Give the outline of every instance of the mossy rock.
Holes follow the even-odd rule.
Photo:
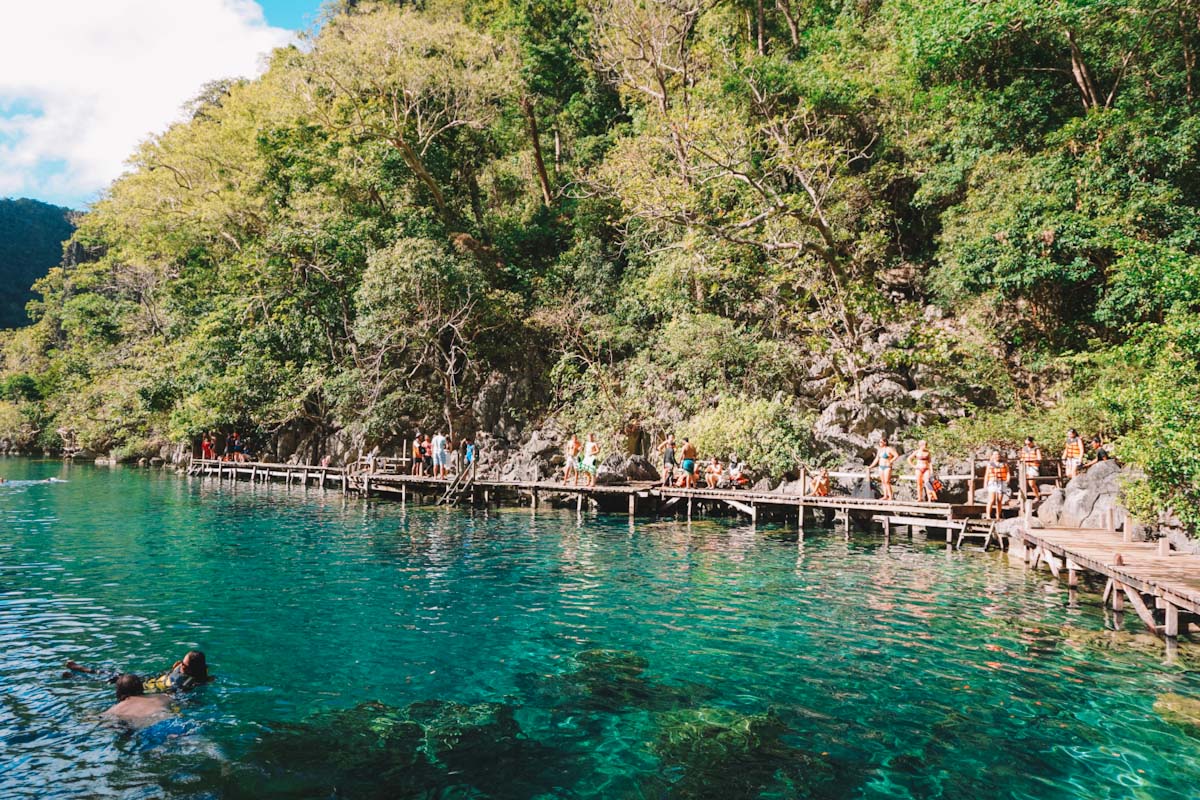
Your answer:
[[[784,740],[790,729],[773,713],[747,715],[726,709],[700,708],[674,711],[659,716],[659,732],[651,747],[662,763],[665,794],[673,798],[756,798],[765,793],[780,793],[784,796],[806,796],[833,778],[833,770],[827,762],[787,744]]]
[[[1183,729],[1194,737],[1200,737],[1200,698],[1189,697],[1175,693],[1166,693],[1157,696],[1153,708],[1156,713],[1166,721]]]

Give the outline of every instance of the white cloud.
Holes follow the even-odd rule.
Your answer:
[[[259,5],[251,0],[34,0],[30,2],[4,2],[0,11],[0,196],[23,195],[53,199],[94,198],[120,171],[138,143],[181,117],[181,108],[209,80],[258,74],[270,50],[292,41],[293,33],[267,25]]]

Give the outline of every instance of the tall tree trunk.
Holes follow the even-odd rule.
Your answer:
[[[799,42],[799,29],[797,21],[790,6],[790,0],[776,0],[776,8],[782,14],[788,27],[791,41],[793,47],[798,46]]]
[[[420,157],[408,142],[401,137],[394,137],[389,140],[399,151],[409,167],[430,192],[444,223],[450,225],[451,221],[443,192],[434,177],[429,173]]]
[[[1072,71],[1075,81],[1081,93],[1082,101],[1085,109],[1092,109],[1101,107],[1100,98],[1090,71],[1087,66],[1076,40],[1074,31],[1067,30],[1067,40],[1070,48]]]
[[[552,203],[552,194],[547,172],[544,162],[536,116],[532,99],[524,95],[519,102],[527,121],[531,140],[536,168],[545,206],[549,207]]]
[[[756,17],[757,39],[757,51],[760,56],[765,55],[765,36],[764,29],[765,25],[764,14],[764,0],[756,0]]]

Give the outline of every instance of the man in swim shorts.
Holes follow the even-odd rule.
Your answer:
[[[685,484],[687,488],[696,488],[696,461],[698,454],[696,447],[685,436],[681,449],[681,466],[685,473]]]
[[[105,715],[115,717],[136,728],[143,728],[171,715],[169,707],[170,698],[165,695],[146,696],[142,679],[136,675],[124,672],[115,679],[117,703],[105,711]]]

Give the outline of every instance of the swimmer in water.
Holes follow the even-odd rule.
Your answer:
[[[153,678],[143,681],[143,691],[153,693],[188,691],[212,679],[207,670],[206,658],[203,652],[193,649],[187,653],[167,671]],[[65,666],[71,671],[94,675],[108,682],[119,680],[119,675],[84,666],[69,660]]]
[[[145,696],[145,688],[141,678],[134,674],[124,673],[116,677],[116,689],[117,703],[104,712],[106,716],[114,717],[135,728],[144,728],[173,714],[169,708],[170,698],[164,695]]]

